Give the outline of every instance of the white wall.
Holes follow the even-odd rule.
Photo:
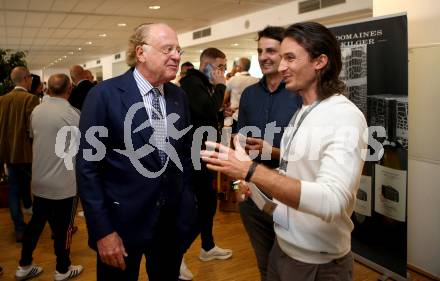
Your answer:
[[[62,73],[68,75],[70,78],[70,70],[67,68],[49,68],[42,71],[42,73],[41,80],[47,82],[50,76],[54,74],[58,74]]]
[[[371,10],[372,6],[372,0],[346,0],[346,3],[341,4],[318,10],[302,14],[298,14],[298,1],[293,1],[264,10],[231,19],[226,21],[211,25],[211,36],[206,37],[194,40],[192,39],[193,31],[184,33],[178,35],[179,42],[182,47],[185,47],[209,42],[222,39],[229,38],[259,31],[268,25],[274,25],[283,26],[302,21],[323,19],[365,10]],[[249,27],[245,26],[245,21],[249,21]]]
[[[438,107],[440,103],[440,33],[438,29],[440,25],[440,0],[373,0],[373,16],[379,16],[407,11],[408,18],[409,44],[409,161],[408,188],[408,263],[436,276],[440,277],[440,149],[439,143],[440,135],[440,127],[437,123],[440,119],[440,111]]]
[[[120,58],[119,59],[115,59],[115,54],[110,55],[99,58],[98,57],[97,60],[89,61],[88,61],[84,64],[86,64],[85,68],[90,69],[98,67],[102,67],[102,70],[103,80],[105,80],[116,76],[120,74],[118,73],[113,73],[113,64],[116,63],[124,62],[125,61],[126,51],[122,51],[118,54],[120,54]],[[98,59],[101,61],[98,65],[97,62]],[[115,70],[118,71],[120,70]]]
[[[112,73],[113,77],[120,75],[126,72],[129,68],[129,67],[125,61],[119,61],[121,62],[116,62],[112,64]]]
[[[30,71],[29,69],[30,73],[40,76],[40,78],[43,82],[42,76],[43,78],[43,71],[42,69],[38,69],[36,70],[30,69]]]

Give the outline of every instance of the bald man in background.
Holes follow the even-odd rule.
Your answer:
[[[74,87],[71,94],[69,98],[69,103],[73,106],[80,110],[82,109],[82,106],[87,95],[91,88],[95,85],[87,79],[87,74],[85,70],[79,65],[73,65],[70,70],[70,74]]]
[[[85,79],[89,80],[90,82],[94,83],[94,77],[90,70],[84,70],[85,75]]]
[[[8,171],[9,187],[9,205],[11,217],[14,222],[16,241],[21,243],[26,224],[23,219],[23,214],[20,205],[20,199],[23,200],[23,206],[28,209],[32,207],[30,192],[31,169],[32,157],[32,141],[29,136],[30,128],[30,116],[32,111],[39,103],[38,97],[29,93],[32,82],[32,77],[28,69],[23,66],[17,66],[11,72],[11,79],[16,86],[13,90],[0,98],[0,162],[6,163]]]

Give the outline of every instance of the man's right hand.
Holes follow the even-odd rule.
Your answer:
[[[211,81],[213,85],[221,84],[225,84],[226,86],[226,79],[224,75],[224,71],[223,71],[219,69],[214,69],[212,72],[212,81]]]
[[[232,117],[232,116],[236,110],[237,109],[235,109],[231,107],[228,107],[224,109],[224,117]]]
[[[106,264],[120,269],[125,271],[126,266],[124,258],[128,256],[126,252],[121,237],[115,232],[113,232],[97,241],[97,246],[101,261]]]

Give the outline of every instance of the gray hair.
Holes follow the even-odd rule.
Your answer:
[[[144,23],[135,28],[134,33],[130,36],[129,40],[128,49],[126,55],[126,62],[130,67],[134,67],[135,66],[137,61],[136,56],[136,48],[143,45],[145,41],[150,35],[150,31],[153,24],[149,23]]]

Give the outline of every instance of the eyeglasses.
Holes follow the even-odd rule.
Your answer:
[[[184,54],[184,50],[182,50],[179,46],[169,45],[163,46],[165,47],[158,48],[145,42],[140,42],[144,45],[150,46],[157,50],[165,55],[169,55],[175,52],[177,52],[178,55],[181,56]]]

